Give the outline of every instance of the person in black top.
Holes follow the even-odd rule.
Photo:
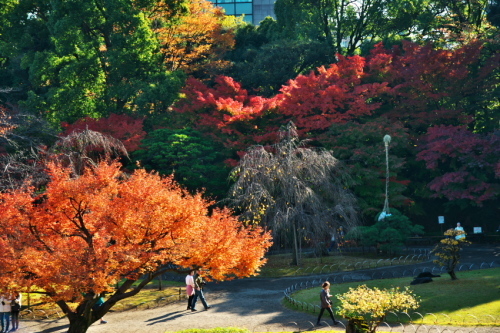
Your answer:
[[[333,326],[339,324],[339,322],[335,320],[332,308],[332,302],[330,299],[331,296],[329,292],[330,283],[327,281],[323,283],[322,288],[323,288],[320,294],[321,305],[321,309],[318,316],[317,325],[320,326],[322,325],[320,321],[325,309],[328,311],[333,322]]]

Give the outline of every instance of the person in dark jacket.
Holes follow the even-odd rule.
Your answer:
[[[333,326],[339,324],[339,322],[335,320],[332,308],[332,302],[330,299],[331,296],[329,292],[330,283],[327,281],[323,283],[322,288],[323,288],[320,294],[321,305],[321,309],[318,316],[317,325],[320,326],[322,325],[320,321],[325,309],[328,311],[333,322]]]
[[[11,332],[16,332],[19,328],[19,314],[21,307],[21,300],[22,296],[17,290],[13,292],[13,298],[11,304],[11,316],[12,328]]]
[[[194,281],[195,285],[195,296],[192,303],[192,311],[196,311],[196,303],[198,299],[200,299],[205,309],[206,310],[207,310],[212,307],[208,305],[206,301],[203,293],[203,289],[206,283],[205,282],[202,275],[201,274],[201,270],[196,271],[197,275]]]

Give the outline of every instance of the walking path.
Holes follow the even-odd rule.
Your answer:
[[[229,281],[215,284],[211,283],[205,293],[208,302],[213,307],[206,311],[202,310],[194,312],[187,311],[185,302],[179,302],[152,309],[121,312],[113,312],[106,315],[107,324],[100,324],[96,323],[89,328],[88,333],[162,333],[195,328],[237,327],[246,328],[252,332],[293,332],[317,329],[313,324],[316,320],[315,315],[291,311],[285,308],[282,303],[284,290],[292,285],[306,280],[310,281],[314,277],[295,277],[293,278],[269,278],[263,279],[257,278]],[[464,251],[461,262],[478,268],[483,263],[494,263],[494,267],[500,267],[500,246],[471,246]],[[19,333],[60,333],[67,332],[69,321],[65,318],[52,321],[22,321]],[[421,327],[417,328],[413,327],[409,330],[400,327],[383,330],[412,332],[437,333],[447,331],[451,332],[500,333],[500,327],[454,328]],[[363,272],[371,272],[375,270],[409,270],[405,267],[387,267],[367,270]],[[344,331],[345,327],[341,326],[318,328],[322,330]],[[411,269],[433,265],[428,262],[412,265]],[[317,279],[330,277],[335,274],[330,274]]]

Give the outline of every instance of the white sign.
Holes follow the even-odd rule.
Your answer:
[[[444,224],[444,216],[438,216],[438,220],[439,224]]]
[[[474,230],[474,234],[478,234],[482,233],[482,227],[474,227],[473,230]]]

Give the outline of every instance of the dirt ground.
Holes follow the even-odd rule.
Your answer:
[[[174,303],[156,308],[145,310],[133,310],[122,312],[113,312],[106,315],[107,324],[96,323],[89,328],[88,333],[162,333],[195,328],[237,327],[246,328],[252,332],[298,332],[308,330],[329,330],[345,331],[345,320],[340,320],[344,323],[334,327],[327,326],[332,322],[327,316],[323,316],[325,327],[315,327],[316,316],[286,309],[282,303],[285,289],[292,285],[312,278],[297,277],[297,278],[263,279],[246,279],[217,283],[210,283],[205,290],[205,297],[212,308],[204,311],[201,301],[197,303],[198,312],[186,311],[187,305],[185,301]],[[67,332],[69,321],[65,318],[55,321],[32,321],[22,320],[20,333],[59,333]],[[451,330],[451,332],[500,333],[500,327],[488,328],[450,328],[446,329],[425,327],[423,331],[414,327],[394,327],[389,330],[396,332],[443,332]],[[488,261],[495,260],[500,268],[499,247],[490,247],[482,249],[477,249],[464,256],[463,259]],[[318,282],[322,281],[325,277],[318,277]],[[335,284],[331,286],[334,294]]]

